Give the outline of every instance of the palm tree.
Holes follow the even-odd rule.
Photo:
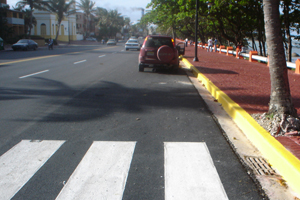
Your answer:
[[[74,13],[75,11],[75,7],[73,8],[71,7],[75,4],[75,0],[72,0],[67,3],[66,4],[66,0],[50,0],[45,6],[46,10],[50,11],[48,12],[56,13],[57,17],[58,26],[55,39],[57,41],[58,36],[62,20],[63,20],[65,14]]]
[[[24,15],[24,28],[25,26],[24,30],[26,35],[29,29],[31,30],[33,27],[34,24],[36,27],[37,23],[36,19],[35,17],[31,15],[31,10],[27,9],[23,10],[22,11]]]
[[[33,15],[32,17],[33,9],[35,8],[42,9],[41,5],[47,3],[42,1],[44,0],[24,0],[22,1],[17,2],[16,6],[20,8],[20,7],[24,8],[27,5],[29,5],[30,9],[30,13],[29,28],[29,32],[28,30],[29,34],[28,33],[30,39],[31,30],[33,26],[32,27],[33,21]]]
[[[130,23],[130,19],[124,20],[124,19],[118,11],[116,10],[107,11],[106,9],[97,7],[96,15],[99,21],[99,25],[101,29],[105,29],[106,35],[107,36],[111,37],[116,35],[117,32],[120,32],[125,23]]]
[[[269,59],[270,76],[271,82],[271,93],[268,114],[287,114],[292,116],[297,117],[297,112],[292,103],[289,84],[288,77],[286,62],[283,44],[283,40],[281,32],[281,26],[279,12],[279,6],[280,0],[263,0],[264,16],[266,37]]]
[[[87,19],[88,25],[87,23],[88,36],[90,36],[90,24],[91,14],[95,13],[96,11],[95,7],[94,9],[95,2],[93,2],[89,0],[80,0],[80,2],[77,6],[85,13]]]

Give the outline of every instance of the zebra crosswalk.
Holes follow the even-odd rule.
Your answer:
[[[128,174],[135,149],[136,141],[127,142],[117,141],[94,141],[56,198],[57,200],[82,199],[122,199],[126,184]],[[222,200],[228,198],[216,170],[206,144],[202,142],[164,142],[165,196],[165,200],[188,199],[218,199]],[[1,199],[11,199],[47,161],[62,145],[65,141],[46,140],[38,141],[23,140],[0,157],[0,189]]]

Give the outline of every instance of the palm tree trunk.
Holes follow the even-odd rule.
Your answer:
[[[56,43],[58,43],[57,39],[58,37],[61,24],[61,20],[59,23],[58,21],[58,29],[57,30],[55,39]]]
[[[31,2],[30,7],[31,12],[30,17],[29,31],[28,36],[30,40],[31,37],[31,32],[33,20],[33,5]]]
[[[297,118],[297,112],[292,103],[288,78],[285,55],[284,50],[283,43],[283,39],[281,33],[281,26],[279,14],[279,4],[280,0],[263,0],[264,15],[266,38],[268,48],[269,60],[269,64],[271,84],[271,91],[269,107],[269,114],[275,113],[282,114],[289,114]]]

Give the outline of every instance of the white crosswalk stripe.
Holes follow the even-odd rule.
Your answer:
[[[75,199],[81,200],[102,199],[114,199],[112,200],[122,199],[123,194],[131,161],[135,146],[135,142],[94,142],[84,157],[57,198],[58,200]]]
[[[60,192],[56,199],[70,200],[79,199],[122,199],[133,156],[135,150],[136,142],[106,141],[94,141]],[[165,193],[165,200],[198,199],[213,199],[224,200],[228,199],[213,162],[208,149],[205,143],[169,142],[164,142]],[[57,141],[49,140],[37,141],[23,140],[0,157],[0,189],[1,199],[11,199],[61,146],[66,141]]]
[[[224,189],[214,165],[207,147],[205,143],[164,142],[165,162],[165,200],[180,200],[185,199],[194,200],[198,199],[209,200],[214,199],[223,200],[228,199]]]
[[[1,199],[11,199],[34,174],[41,168],[44,164],[59,148],[65,141],[37,141],[23,140],[8,151],[0,157],[0,189]]]

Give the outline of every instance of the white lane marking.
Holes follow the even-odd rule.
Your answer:
[[[56,199],[90,199],[122,199],[128,174],[136,142],[108,142],[94,141],[86,154],[71,176],[66,184]]]
[[[65,141],[53,141],[49,140],[37,141],[23,140],[0,157],[0,189],[1,199],[11,199],[28,181],[44,164],[60,147]]]
[[[209,200],[214,199],[223,200],[227,200],[228,198],[218,175],[207,147],[205,143],[164,142],[165,164],[165,200],[178,200],[187,199],[191,200],[198,199]]]
[[[19,77],[20,79],[32,76],[36,75],[47,72],[50,70],[45,70],[43,71],[42,71],[34,73],[27,75]]]
[[[105,55],[100,55],[99,58],[107,56]]]
[[[74,62],[74,64],[78,64],[84,62],[86,62],[86,60],[82,60],[80,61]]]

